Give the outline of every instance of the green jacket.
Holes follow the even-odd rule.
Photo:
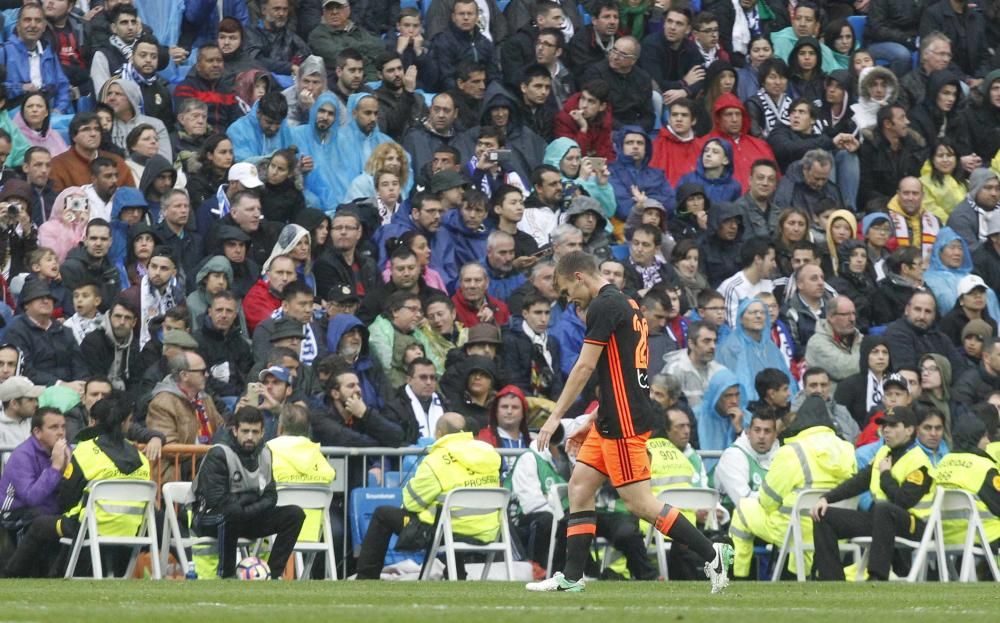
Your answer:
[[[345,30],[335,30],[329,26],[321,23],[314,28],[308,38],[308,44],[313,53],[322,57],[329,69],[335,67],[336,56],[343,50],[347,48],[352,48],[359,52],[364,59],[364,80],[368,82],[380,79],[375,68],[375,62],[379,54],[385,51],[385,45],[383,41],[357,26],[354,22],[350,22]]]

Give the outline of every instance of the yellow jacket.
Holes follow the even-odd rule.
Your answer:
[[[801,490],[807,488],[831,489],[855,474],[857,470],[854,448],[852,444],[839,438],[831,427],[824,426],[813,426],[786,440],[785,444],[776,451],[767,475],[761,487],[758,498],[762,508],[768,512],[779,512],[786,515],[790,513]]]
[[[920,179],[924,193],[922,205],[923,209],[935,215],[942,222],[946,222],[955,206],[964,199],[967,193],[967,188],[952,175],[944,176],[940,183],[933,180],[931,174],[932,168],[930,159],[922,166]]]
[[[320,444],[313,442],[307,437],[293,436],[279,436],[266,443],[271,454],[272,468],[272,478],[277,486],[292,484],[329,485],[333,481],[336,475],[334,470],[320,450]],[[299,535],[299,541],[315,542],[320,539],[322,527],[322,512],[318,509],[305,510],[306,517]]]
[[[407,510],[418,514],[420,521],[430,525],[434,523],[438,508],[442,505],[447,494],[453,489],[475,487],[488,488],[500,486],[501,457],[491,445],[473,438],[471,432],[459,432],[442,437],[429,447],[429,453],[420,463],[414,475],[406,484],[403,491],[403,507]],[[485,542],[492,542],[496,537],[500,524],[500,515],[496,512],[485,513],[469,511],[466,515],[459,510],[453,516],[453,528],[456,533]]]

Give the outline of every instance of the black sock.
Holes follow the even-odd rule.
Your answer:
[[[578,581],[583,575],[586,564],[590,556],[591,546],[596,533],[596,511],[583,511],[569,514],[567,528],[567,548],[566,563],[563,571],[565,578],[571,581]]]
[[[665,504],[655,523],[656,529],[676,542],[686,545],[693,551],[701,556],[708,562],[712,562],[716,554],[712,542],[705,537],[688,519],[675,508]]]

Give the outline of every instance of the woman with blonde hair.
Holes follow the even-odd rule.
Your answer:
[[[398,175],[403,198],[409,196],[413,187],[413,176],[410,169],[410,159],[406,152],[398,143],[386,142],[375,147],[364,168],[364,172],[360,174],[351,181],[343,201],[347,203],[364,198],[372,198],[376,196],[375,173],[382,170],[394,171]]]

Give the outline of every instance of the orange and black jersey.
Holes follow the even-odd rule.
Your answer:
[[[648,326],[635,301],[626,297],[613,284],[602,287],[587,309],[587,331],[584,342],[604,347],[597,368],[600,403],[597,419],[597,430],[603,438],[621,438],[634,436],[651,430],[653,419],[653,409],[649,396],[649,386],[647,374],[648,358]]]

